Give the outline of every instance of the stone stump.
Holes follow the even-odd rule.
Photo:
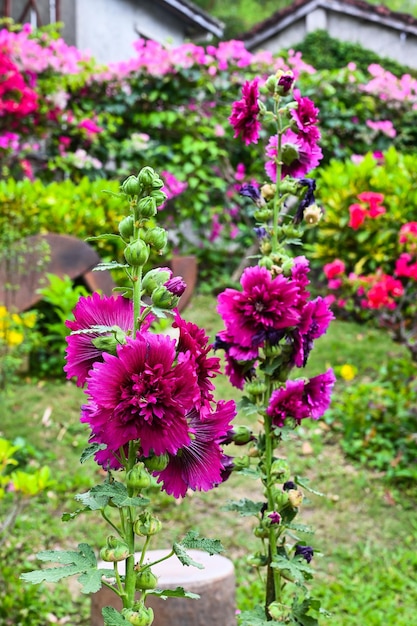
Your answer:
[[[191,566],[185,566],[174,556],[167,560],[152,567],[154,574],[158,576],[158,589],[174,589],[181,586],[186,590],[200,595],[200,599],[176,598],[168,598],[164,600],[149,595],[146,604],[152,607],[155,613],[155,618],[152,626],[236,626],[235,579],[233,563],[228,559],[219,555],[211,556],[204,552],[196,550],[187,551],[194,560],[204,565],[204,570]],[[103,619],[101,611],[104,606],[112,606],[119,610],[122,606],[119,598],[109,588],[103,587],[100,591],[92,596],[91,615],[91,626],[103,626]],[[163,550],[154,550],[147,553],[149,563],[161,558],[168,553]],[[98,567],[108,567],[109,563],[99,563]],[[120,574],[124,573],[120,567]],[[124,567],[124,561],[120,565]]]

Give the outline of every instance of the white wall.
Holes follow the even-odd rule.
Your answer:
[[[180,22],[164,12],[159,5],[155,5],[149,0],[136,1],[132,0],[76,0],[76,44],[79,49],[90,52],[101,63],[124,61],[134,56],[133,42],[139,38],[136,28],[144,35],[160,42],[178,44],[184,40],[183,27]]]

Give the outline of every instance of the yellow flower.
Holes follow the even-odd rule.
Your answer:
[[[349,364],[345,364],[340,367],[340,374],[342,378],[346,381],[350,381],[354,379],[356,375],[356,368],[353,366]]]

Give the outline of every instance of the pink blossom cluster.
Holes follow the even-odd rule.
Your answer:
[[[0,117],[6,115],[12,115],[18,118],[23,117],[37,110],[38,106],[38,97],[35,91],[28,86],[19,70],[6,54],[0,51]]]
[[[355,230],[360,228],[367,218],[374,219],[383,214],[386,213],[386,208],[381,204],[384,199],[384,195],[381,193],[370,191],[361,192],[357,197],[362,203],[354,203],[348,207],[350,215],[349,219],[348,226]]]
[[[74,321],[67,321],[67,327],[76,332],[68,337],[65,370],[69,379],[75,376],[78,386],[86,386],[87,402],[82,408],[81,420],[91,427],[90,442],[102,444],[106,448],[95,453],[97,462],[107,468],[122,468],[121,455],[126,454],[129,441],[139,442],[138,461],[156,455],[168,455],[169,460],[167,468],[153,472],[165,490],[176,497],[184,496],[189,488],[207,490],[222,482],[229,457],[223,454],[220,442],[228,438],[236,411],[234,402],[215,402],[213,394],[214,387],[212,380],[219,371],[219,358],[209,356],[210,346],[204,331],[191,322],[185,322],[176,312],[174,326],[180,335],[177,341],[166,335],[150,333],[153,315],[147,316],[136,336],[132,336],[133,320],[133,302],[122,297],[107,297],[96,294],[81,298],[74,311]],[[186,285],[167,268],[155,269],[148,281],[155,279],[155,272],[163,276],[165,288],[172,293],[181,294]]]
[[[392,121],[388,120],[377,120],[379,121],[366,120],[366,125],[373,130],[382,133],[388,137],[393,138],[397,135],[397,133],[393,125]]]
[[[368,68],[369,73],[374,77],[366,84],[360,87],[364,92],[379,96],[380,99],[388,102],[393,101],[407,102],[411,105],[413,109],[417,109],[417,79],[413,78],[409,74],[405,74],[399,78],[379,65],[377,64],[371,64]]]

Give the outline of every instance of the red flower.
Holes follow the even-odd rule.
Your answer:
[[[353,204],[349,206],[350,217],[349,221],[348,226],[356,230],[363,224],[369,212],[359,204]]]
[[[330,263],[326,264],[323,269],[325,275],[328,280],[332,279],[345,273],[346,267],[343,261],[339,259],[336,259]]]

